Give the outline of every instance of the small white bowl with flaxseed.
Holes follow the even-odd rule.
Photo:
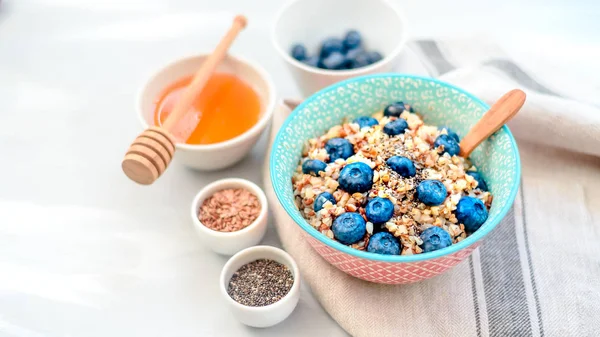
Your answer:
[[[260,187],[248,180],[236,178],[229,178],[216,181],[204,187],[194,198],[191,207],[191,215],[195,230],[202,241],[216,253],[224,255],[232,255],[246,248],[257,245],[261,241],[265,234],[267,226],[268,209],[266,196]]]

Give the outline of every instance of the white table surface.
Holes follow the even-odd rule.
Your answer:
[[[232,320],[218,292],[217,279],[226,258],[214,254],[197,241],[187,214],[192,197],[202,186],[221,177],[242,177],[261,183],[260,169],[265,152],[265,137],[241,164],[221,172],[195,173],[174,162],[164,176],[151,187],[141,187],[128,181],[120,169],[121,156],[140,129],[132,107],[135,92],[152,70],[180,56],[212,48],[236,11],[247,14],[251,24],[234,46],[232,51],[259,61],[273,75],[280,97],[296,96],[297,89],[269,42],[269,24],[282,1],[272,0],[85,0],[0,0],[0,249],[0,336],[259,336],[345,336],[344,332],[323,310],[307,288],[303,286],[300,304],[289,319],[270,329],[251,329]],[[527,47],[547,51],[545,62],[573,62],[573,73],[590,76],[583,64],[599,65],[600,45],[600,6],[596,0],[529,1],[509,0],[493,7],[478,0],[433,1],[405,0],[400,3],[409,16],[412,36],[465,36],[475,33],[486,33],[517,54]],[[570,55],[568,44],[585,44],[589,53]],[[263,244],[280,245],[271,226]]]

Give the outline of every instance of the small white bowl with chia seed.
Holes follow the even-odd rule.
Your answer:
[[[245,325],[260,328],[268,327],[278,324],[289,316],[295,308],[299,300],[300,292],[300,275],[297,265],[291,256],[281,249],[270,246],[256,246],[242,250],[230,258],[223,268],[220,277],[220,290],[233,316]]]

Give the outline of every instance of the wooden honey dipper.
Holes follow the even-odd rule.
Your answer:
[[[139,135],[130,146],[122,162],[122,168],[125,174],[132,180],[140,184],[147,185],[152,184],[165,171],[172,159],[175,151],[175,137],[171,134],[177,124],[190,109],[212,74],[220,62],[225,56],[229,48],[234,40],[247,23],[247,19],[241,15],[237,15],[234,19],[231,27],[196,73],[183,94],[176,104],[172,112],[161,126],[151,126]]]

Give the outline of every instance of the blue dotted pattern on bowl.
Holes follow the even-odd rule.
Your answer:
[[[440,250],[421,254],[402,256],[380,255],[356,250],[328,238],[312,227],[303,217],[295,205],[294,200],[291,178],[300,160],[303,147],[307,140],[324,134],[331,127],[360,116],[369,115],[381,110],[387,105],[395,101],[402,101],[411,105],[423,118],[426,123],[432,125],[447,125],[462,137],[490,107],[471,94],[450,84],[430,78],[403,74],[380,74],[359,77],[347,80],[326,88],[311,96],[295,109],[280,128],[272,147],[270,161],[270,172],[274,190],[280,202],[286,211],[303,230],[318,240],[333,248],[357,257],[387,262],[413,262],[431,259],[452,254],[480,240],[494,228],[510,209],[518,191],[520,179],[520,160],[516,143],[509,129],[505,126],[480,145],[471,155],[471,159],[485,178],[490,191],[494,197],[488,220],[480,229],[459,243]]]

